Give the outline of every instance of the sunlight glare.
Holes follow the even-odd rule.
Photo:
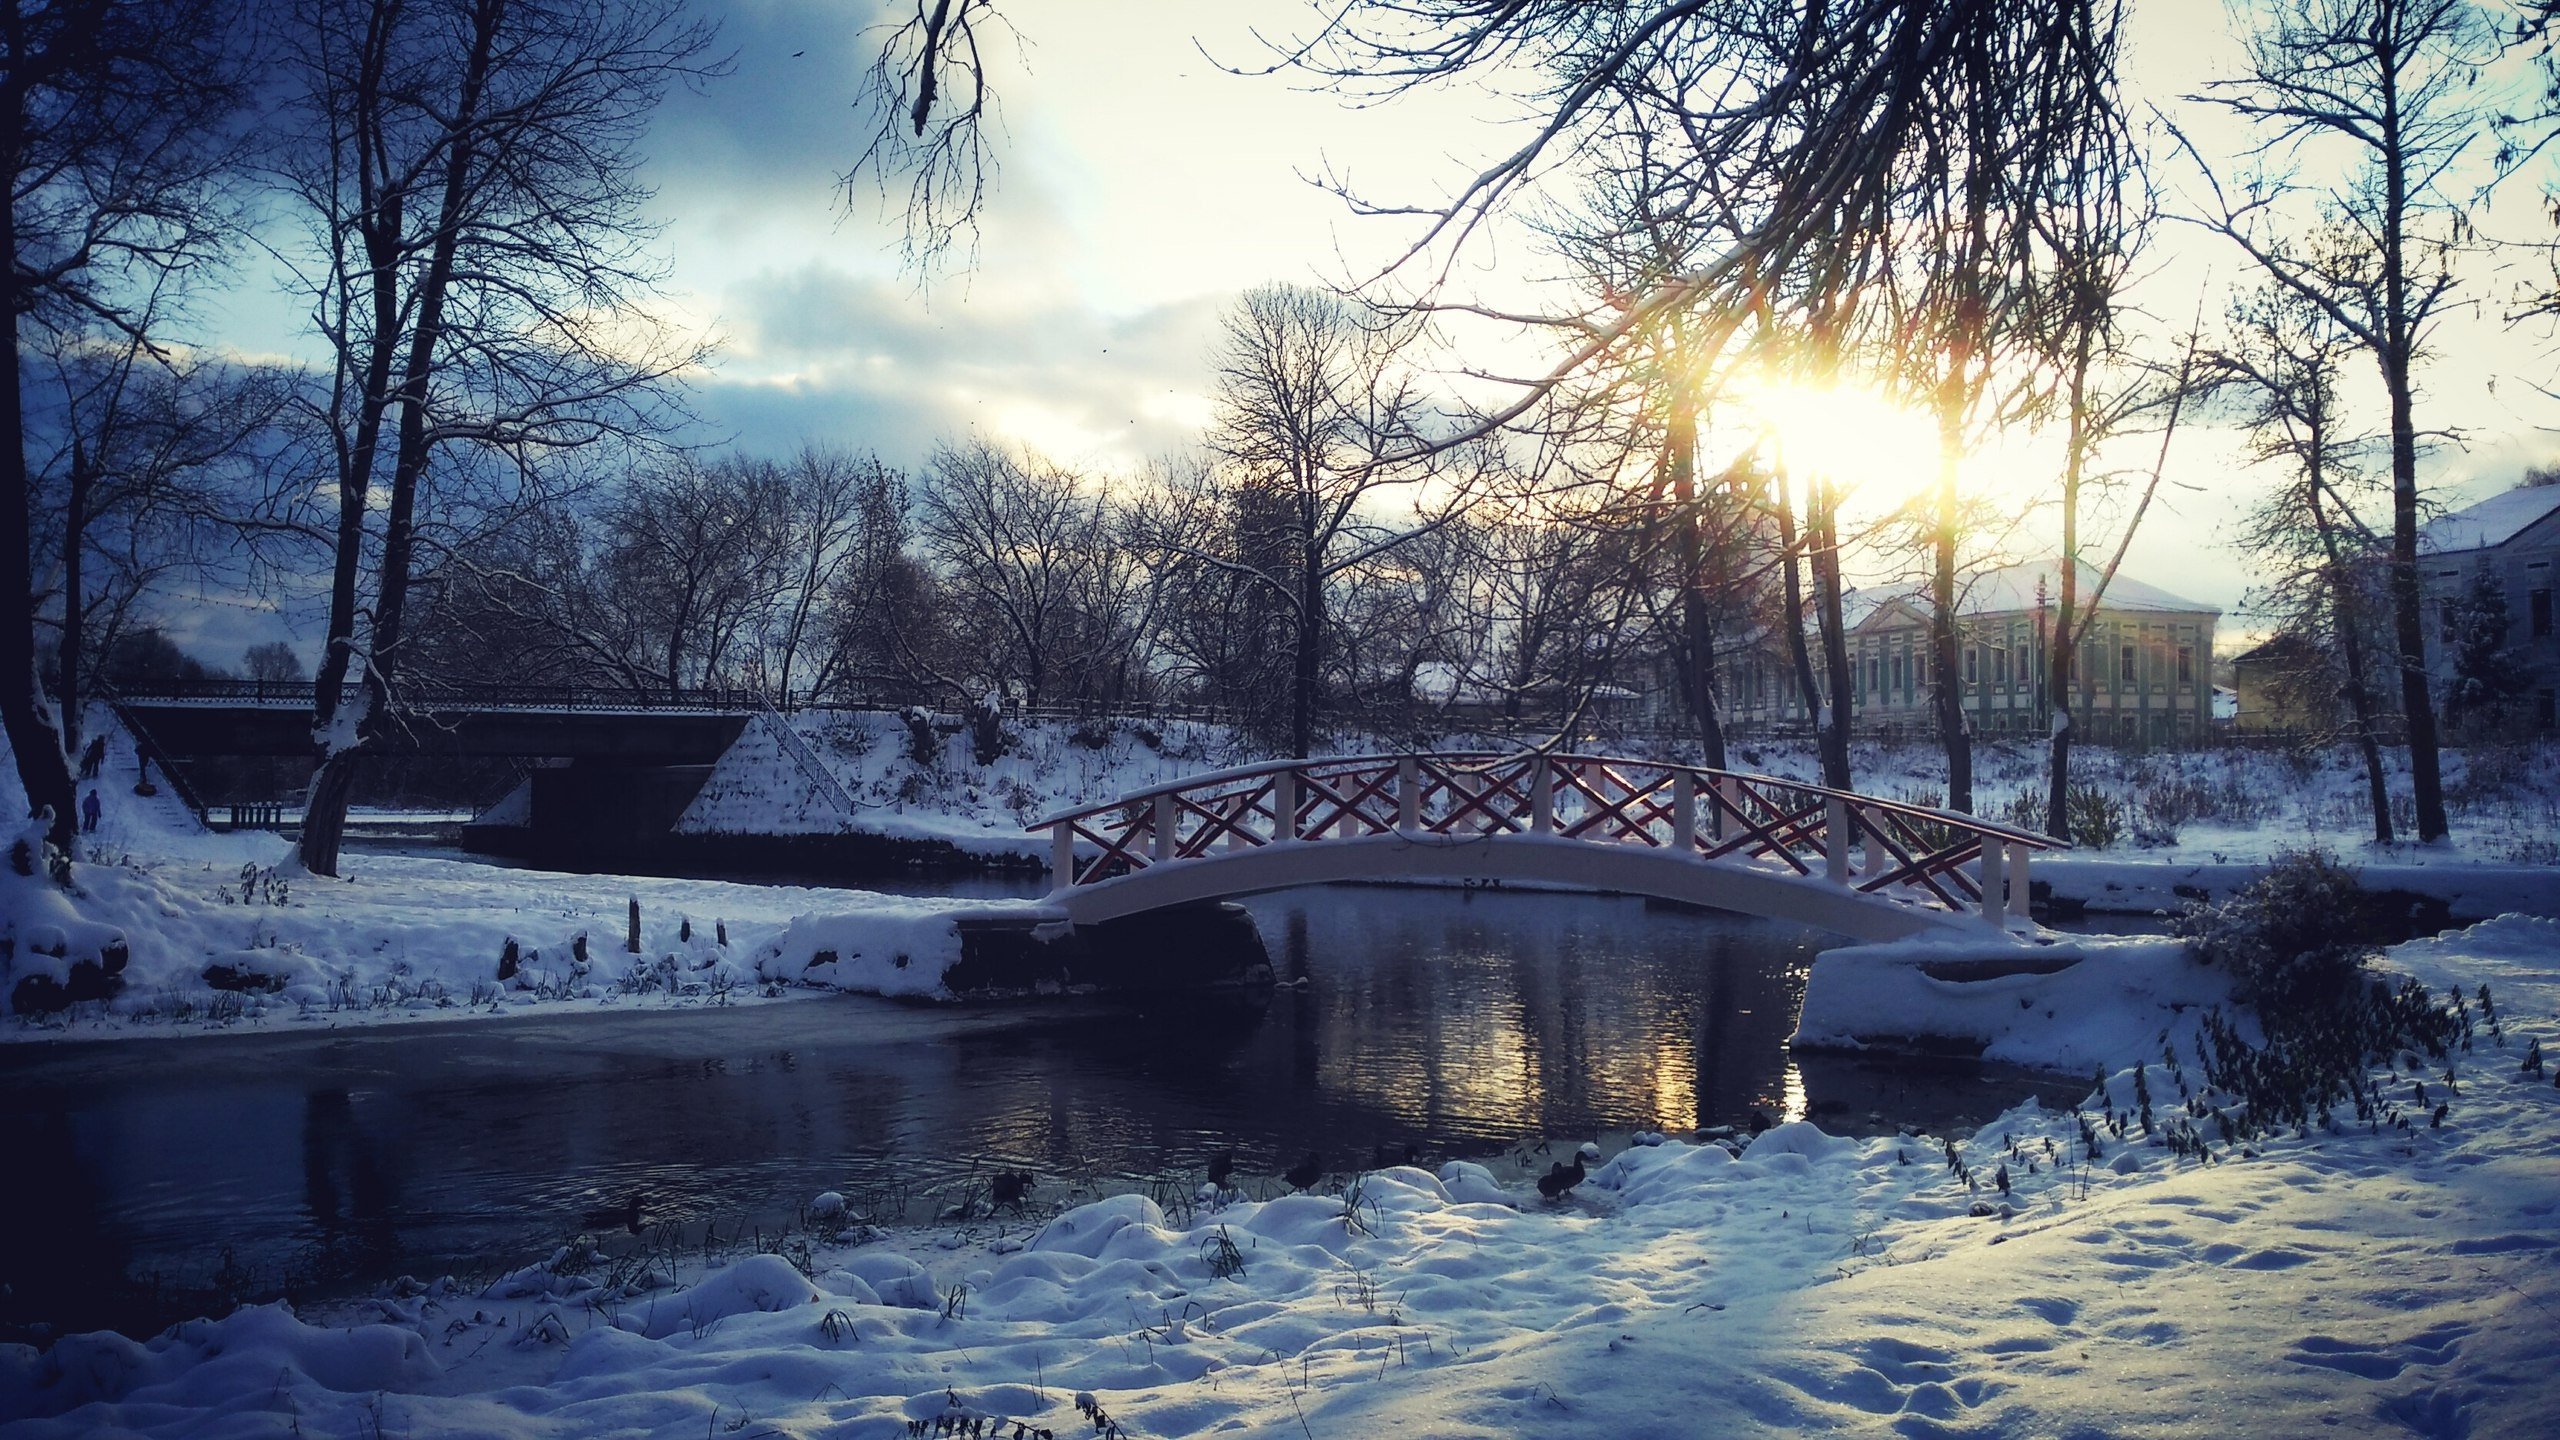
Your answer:
[[[1815,387],[1784,381],[1754,383],[1734,396],[1727,414],[1734,423],[1772,443],[1792,472],[1801,475],[1822,474],[1838,482],[1862,508],[1899,506],[1923,491],[1937,474],[1937,431],[1931,419],[1869,390],[1851,387]]]

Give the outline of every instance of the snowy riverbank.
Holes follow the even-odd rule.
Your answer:
[[[2437,988],[2491,986],[2506,1029],[2421,1079],[2451,1104],[2441,1128],[2340,1125],[2182,1157],[2104,1113],[2131,1109],[2127,1073],[2080,1114],[2017,1109],[1968,1138],[1835,1139],[1799,1122],[1728,1150],[1676,1141],[1615,1155],[1562,1205],[1495,1189],[1472,1167],[1381,1171],[1340,1193],[1166,1212],[1130,1196],[1049,1218],[959,1223],[920,1233],[781,1237],[770,1254],[595,1256],[578,1247],[477,1291],[430,1283],[303,1319],[276,1305],[182,1325],[148,1343],[98,1335],[0,1354],[0,1414],[27,1416],[4,1435],[666,1435],[745,1433],[897,1437],[949,1413],[1084,1434],[1075,1399],[1088,1394],[1128,1435],[1915,1434],[2538,1434],[2560,1399],[2550,1318],[2560,1301],[2560,1090],[2519,1068],[2527,1043],[2560,1044],[2560,923],[2514,918],[2394,949],[2386,961]],[[2164,1110],[2197,1077],[2140,1054]]]

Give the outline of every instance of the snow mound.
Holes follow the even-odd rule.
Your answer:
[[[1479,1164],[1465,1161],[1449,1161],[1441,1167],[1438,1177],[1450,1202],[1461,1205],[1482,1204],[1518,1209],[1519,1201],[1501,1186],[1489,1169]]]
[[[414,1330],[386,1323],[324,1328],[305,1324],[283,1303],[243,1307],[225,1319],[186,1321],[143,1343],[106,1331],[63,1338],[46,1352],[20,1345],[0,1346],[0,1415],[28,1417],[61,1413],[94,1402],[115,1403],[147,1390],[156,1406],[182,1410],[220,1405],[230,1395],[291,1390],[298,1380],[340,1394],[417,1390],[443,1374],[426,1339]]]
[[[736,1315],[775,1312],[816,1303],[824,1298],[816,1286],[787,1260],[778,1255],[760,1253],[711,1272],[689,1290],[655,1300],[639,1319],[640,1333],[651,1339],[665,1339],[681,1333],[701,1334],[720,1321]]]
[[[1162,1231],[1167,1223],[1163,1211],[1148,1197],[1133,1194],[1111,1197],[1075,1208],[1053,1219],[1028,1244],[1033,1252],[1057,1252],[1098,1259],[1116,1235],[1134,1225]]]
[[[2158,937],[2081,937],[2064,943],[2024,945],[1934,939],[1847,947],[1821,953],[1809,974],[1795,1044],[1810,1047],[1923,1049],[2068,1072],[2116,1068],[2159,1052],[2163,1032],[2183,1035],[2205,1009],[2230,1003],[2230,976],[2193,959],[2183,941]]]
[[[949,906],[936,901],[905,902],[883,898],[875,908],[853,913],[801,915],[755,957],[754,972],[764,981],[893,996],[949,998],[943,976],[961,957],[960,933]]]

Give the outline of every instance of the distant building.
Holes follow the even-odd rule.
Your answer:
[[[2339,719],[2334,686],[2329,679],[2333,666],[2328,652],[2296,631],[2286,630],[2233,658],[2234,729],[2251,733],[2296,733],[2328,728]]]
[[[2075,668],[2074,712],[2083,738],[2127,744],[2165,744],[2202,738],[2211,728],[2212,698],[2209,667],[2218,609],[2118,574],[2090,623]],[[2042,734],[2046,731],[2049,641],[2060,591],[2058,562],[2021,563],[1975,574],[1963,581],[1957,609],[1962,698],[1976,734]],[[1853,728],[1869,734],[1919,734],[1934,731],[1928,655],[1931,608],[1925,588],[1907,587],[1846,600]],[[1735,648],[1721,688],[1730,716],[1742,725],[1806,724],[1812,717],[1798,692],[1781,636],[1762,636]],[[2076,588],[2083,601],[2097,589],[2098,571],[2082,562]]]
[[[2456,612],[2478,574],[2485,572],[2505,596],[2508,613],[2508,650],[2525,674],[2524,717],[2539,730],[2560,729],[2560,633],[2554,633],[2553,574],[2560,566],[2560,483],[2518,487],[2430,521],[2421,528],[2419,569],[2425,609],[2425,636],[2432,682],[2439,695],[2452,677]]]

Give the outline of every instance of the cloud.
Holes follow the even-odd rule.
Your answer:
[[[986,284],[927,306],[899,283],[816,262],[743,280],[731,288],[725,316],[731,347],[701,385],[698,404],[708,424],[752,449],[784,448],[805,438],[874,449],[895,463],[915,465],[935,442],[977,431],[1031,445],[1067,462],[1121,469],[1196,439],[1219,297],[1197,297],[1112,316],[1068,293],[1038,294],[1023,286]]]

